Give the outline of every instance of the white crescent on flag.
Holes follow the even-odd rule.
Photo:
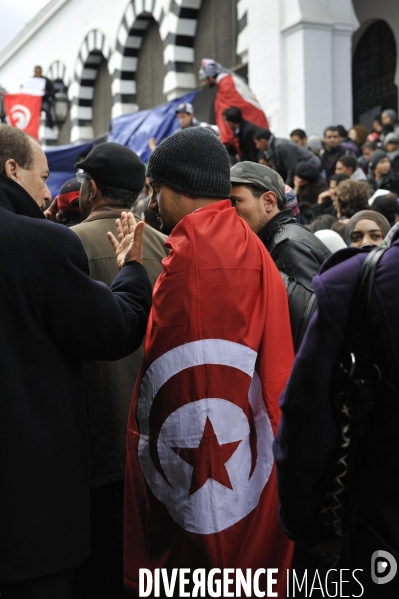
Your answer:
[[[262,492],[270,476],[274,462],[272,450],[273,432],[262,395],[260,380],[255,370],[257,353],[244,345],[220,339],[205,339],[182,345],[167,352],[152,363],[144,376],[140,390],[137,414],[140,427],[139,456],[140,464],[147,482],[154,494],[167,508],[173,519],[185,530],[199,534],[209,534],[219,532],[240,521],[257,506]],[[251,475],[252,455],[250,444],[250,426],[247,416],[241,408],[227,399],[212,397],[186,403],[171,413],[161,427],[157,444],[157,451],[167,482],[155,466],[150,451],[149,423],[150,413],[154,399],[159,390],[171,377],[188,368],[206,364],[226,366],[240,370],[251,378],[248,398],[253,414],[256,437],[256,463]],[[200,463],[207,459],[207,447],[212,444],[210,464]]]
[[[14,126],[20,129],[25,130],[29,124],[31,120],[31,112],[27,106],[20,104],[16,104],[10,109],[10,113],[12,117],[13,123],[15,123]]]

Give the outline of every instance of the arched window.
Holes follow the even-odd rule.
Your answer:
[[[394,81],[397,51],[393,33],[386,21],[380,20],[371,25],[362,36],[354,53],[352,73],[353,89],[353,104],[354,122],[371,126],[373,114],[387,108],[398,109],[398,91]]]
[[[140,110],[153,108],[165,102],[165,97],[163,93],[164,72],[163,47],[158,25],[152,18],[149,23],[140,48],[138,59],[136,77],[136,101]]]
[[[202,0],[201,7],[198,16],[197,29],[194,44],[194,53],[195,57],[194,68],[198,83],[198,73],[202,58],[212,58],[227,68],[232,69],[238,65],[239,61],[236,53],[238,29],[237,20],[237,0]]]
[[[112,90],[111,86],[112,82],[112,76],[109,74],[107,61],[103,59],[98,68],[97,74],[94,85],[93,98],[93,130],[94,138],[98,141],[106,141],[110,127],[112,107]]]

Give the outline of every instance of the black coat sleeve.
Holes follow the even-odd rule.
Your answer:
[[[285,182],[289,185],[293,186],[293,181],[298,160],[296,152],[295,147],[293,147],[287,142],[279,145],[276,150],[278,155],[278,163],[282,165],[287,174]]]
[[[344,333],[338,321],[334,316],[334,310],[318,278],[317,298],[320,304],[310,323],[298,354],[286,389],[280,399],[282,415],[278,432],[274,444],[274,452],[277,470],[277,480],[280,503],[280,521],[287,535],[296,541],[313,545],[323,540],[324,528],[321,517],[321,512],[324,495],[324,473],[333,456],[337,441],[336,416],[332,411],[331,392],[334,387],[334,374]]]
[[[75,356],[77,360],[114,360],[119,359],[135,351],[140,345],[144,336],[151,304],[152,288],[147,274],[143,266],[136,262],[127,263],[118,274],[110,288],[103,283],[92,280],[89,276],[88,260],[80,240],[77,236],[62,225],[55,225],[46,221],[42,223],[42,243],[34,243],[36,252],[28,252],[28,241],[24,249],[33,282],[37,304],[38,318],[42,319],[45,330],[57,348]]]

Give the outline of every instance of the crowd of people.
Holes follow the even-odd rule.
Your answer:
[[[77,173],[53,200],[46,183],[49,174],[46,158],[37,141],[7,125],[0,125],[1,317],[0,406],[0,587],[1,599],[109,599],[140,594],[140,570],[187,568],[277,569],[273,591],[282,599],[288,594],[286,569],[322,579],[321,593],[336,583],[338,571],[357,572],[339,596],[397,597],[399,585],[394,576],[378,588],[370,568],[372,556],[381,549],[399,561],[396,478],[398,448],[398,283],[396,253],[399,249],[399,138],[396,112],[388,109],[375,119],[371,133],[360,125],[326,127],[323,139],[296,128],[286,140],[244,119],[238,106],[224,108],[223,117],[232,139],[223,145],[216,130],[196,121],[192,105],[184,103],[176,109],[181,128],[153,148],[147,165],[130,149],[111,142],[100,144],[76,164]],[[367,356],[380,375],[368,396],[369,420],[350,453],[343,535],[339,548],[332,524],[322,514],[339,450],[343,407],[337,398],[343,350],[353,312],[351,303],[364,262],[379,247],[379,259],[365,321]],[[367,387],[368,376],[361,372],[355,381]],[[262,592],[268,589],[265,576],[258,584]]]

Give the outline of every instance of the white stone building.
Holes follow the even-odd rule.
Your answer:
[[[31,76],[34,65],[41,65],[49,78],[62,77],[69,87],[71,106],[69,119],[60,129],[59,144],[91,139],[105,139],[111,118],[137,110],[150,108],[195,89],[199,84],[197,75],[201,57],[213,58],[244,75],[264,108],[273,132],[286,137],[293,128],[302,127],[310,134],[322,132],[324,127],[331,124],[349,126],[354,122],[370,123],[370,116],[384,108],[398,108],[399,65],[396,56],[399,43],[399,0],[232,0],[67,0],[51,0],[0,54],[0,84],[10,92],[17,91],[21,83]],[[203,91],[197,109],[210,118],[211,92]]]

